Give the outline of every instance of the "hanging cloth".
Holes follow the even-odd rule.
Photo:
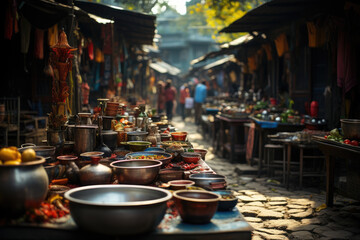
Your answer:
[[[5,27],[4,35],[5,39],[10,40],[11,40],[13,33],[17,33],[19,30],[18,24],[17,21],[17,10],[16,1],[12,0],[8,0],[6,4],[5,17],[5,23],[4,27]]]
[[[248,57],[248,65],[250,73],[252,73],[257,69],[255,56],[251,56],[253,57]]]
[[[25,54],[28,53],[29,46],[30,42],[31,30],[31,25],[27,19],[25,17],[21,17],[20,22],[20,28],[21,46],[21,53]]]
[[[278,56],[280,57],[283,56],[284,53],[289,51],[289,47],[286,35],[283,33],[282,32],[275,40],[275,44]]]
[[[357,85],[356,66],[356,57],[353,44],[352,45],[351,36],[345,32],[343,27],[339,27],[338,31],[337,54],[337,86],[343,89],[343,93],[347,93],[349,91],[355,86]]]
[[[55,25],[49,28],[48,31],[48,42],[49,46],[54,46],[58,41],[58,26],[56,23]]]
[[[267,58],[268,61],[271,61],[272,59],[271,51],[271,47],[270,44],[263,44],[262,47],[265,51]]]
[[[91,40],[90,38],[88,41],[87,51],[88,49],[88,55],[90,60],[94,60],[94,46],[92,41]]]
[[[44,30],[39,29],[35,29],[34,46],[34,54],[35,58],[39,59],[43,59],[44,57]]]

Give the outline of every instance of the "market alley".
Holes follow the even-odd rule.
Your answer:
[[[257,172],[252,170],[247,164],[237,163],[231,163],[228,159],[219,157],[213,153],[211,143],[207,140],[207,136],[199,132],[197,127],[192,119],[187,118],[184,123],[179,117],[175,117],[172,124],[178,129],[186,129],[189,138],[195,148],[209,149],[209,153],[206,156],[206,163],[217,173],[226,176],[228,185],[228,189],[234,190],[238,198],[238,208],[245,218],[254,228],[252,239],[297,239],[301,240],[310,239],[360,239],[360,207],[359,202],[353,200],[336,194],[333,208],[326,208],[324,188],[321,192],[319,189],[305,188],[302,191],[284,188],[279,182],[266,177],[257,177]]]

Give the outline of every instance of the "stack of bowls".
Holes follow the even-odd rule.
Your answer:
[[[108,102],[106,108],[106,115],[109,116],[116,116],[119,108],[119,103],[117,102]]]

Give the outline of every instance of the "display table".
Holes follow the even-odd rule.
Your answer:
[[[235,206],[231,211],[217,211],[209,224],[190,224],[184,223],[179,215],[173,215],[170,207],[162,221],[154,231],[148,234],[132,236],[125,236],[130,239],[162,239],[166,240],[199,239],[213,240],[224,239],[241,239],[250,240],[253,229],[243,217]],[[25,222],[5,224],[0,220],[0,239],[48,239],[57,240],[70,239],[77,240],[84,239],[88,240],[111,239],[120,239],[124,236],[112,236],[102,235],[85,231],[78,227],[69,214],[60,222],[56,223],[30,224]],[[204,171],[214,172],[204,161],[200,159],[199,163]]]
[[[264,149],[263,149],[265,144],[267,140],[267,135],[272,134],[279,132],[294,132],[303,130],[305,126],[302,124],[298,124],[284,123],[269,121],[260,120],[256,118],[252,117],[249,117],[254,124],[255,122],[255,129],[258,133],[259,134],[258,141],[258,159],[254,158],[252,159],[252,163],[253,165],[256,160],[258,163],[258,175],[260,176],[261,174],[264,157],[263,155]],[[291,151],[288,151],[287,155],[291,154]],[[287,146],[288,150],[291,146]]]
[[[219,120],[220,126],[220,136],[218,144],[218,148],[224,157],[226,151],[229,152],[231,162],[235,160],[235,155],[241,153],[245,153],[246,149],[245,145],[246,141],[244,131],[244,124],[249,123],[250,120],[247,118],[232,118],[226,117],[219,115],[214,116]],[[227,141],[226,136],[225,130],[228,125],[230,137],[229,141]]]
[[[181,220],[180,216],[173,218],[168,213],[155,231],[145,235],[127,236],[131,239],[204,239],[208,240],[229,239],[250,240],[253,228],[246,222],[240,212],[235,207],[233,211],[221,212],[218,210],[209,224],[199,224],[199,225],[183,223]],[[107,236],[83,231],[77,227],[71,217],[65,223],[59,224],[28,225],[12,226],[4,226],[0,227],[0,232],[3,239],[50,239],[54,240],[59,239],[72,239],[76,240],[85,239],[119,239],[119,236]]]
[[[335,141],[327,140],[321,137],[315,137],[314,140],[318,145],[320,150],[322,151],[325,156],[326,160],[326,202],[327,206],[332,207],[334,198],[334,180],[335,174],[334,176],[335,166],[335,158],[338,158],[348,160],[360,160],[360,147],[353,146],[336,142]]]

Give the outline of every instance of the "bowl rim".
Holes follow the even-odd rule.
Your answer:
[[[123,160],[114,161],[109,165],[112,167],[118,169],[133,169],[146,168],[161,167],[162,163],[163,164],[160,160],[144,159],[127,159]],[[116,163],[121,162],[132,162],[135,161],[149,161],[153,162],[158,164],[156,164],[147,166],[132,166],[134,167],[128,166],[115,166]]]
[[[219,194],[221,197],[220,201],[229,202],[236,201],[234,200],[238,201],[238,198],[234,195],[232,194],[234,194],[234,191],[232,190],[217,190],[212,192]],[[228,195],[232,195],[235,197],[234,198],[228,199],[223,199],[222,196],[226,196]]]
[[[171,135],[176,135],[183,136],[181,135],[186,135],[189,133],[182,131],[178,131],[180,132],[170,132]]]
[[[172,156],[170,153],[169,153],[162,151],[141,151],[139,152],[135,152],[127,153],[125,156],[126,159],[132,159],[134,158],[129,158],[134,155],[136,156],[137,155],[162,155],[167,157],[164,159],[158,159],[161,160],[166,160],[173,157]],[[141,160],[153,160],[151,159],[143,158],[145,159],[138,159]]]
[[[340,119],[340,122],[345,123],[353,124],[354,123],[360,123],[360,119]]]
[[[166,182],[171,186],[187,186],[191,185],[189,186],[195,185],[195,182],[191,180],[183,179],[175,179],[177,180],[173,180]],[[181,183],[182,181],[184,183]],[[179,181],[180,183],[178,183]]]
[[[92,151],[88,152],[85,152],[80,154],[81,157],[86,157],[99,156],[103,156],[104,154],[104,152],[96,151]],[[89,153],[97,153],[93,155],[84,155]]]
[[[203,190],[188,190],[184,189],[186,190],[177,190],[173,192],[173,196],[176,198],[183,200],[194,202],[218,202],[221,198],[221,196],[220,195],[209,191]],[[216,196],[216,198],[206,199],[193,198],[181,196],[178,194],[183,192],[200,193],[204,193],[209,195]]]
[[[22,162],[19,164],[18,165],[14,164],[8,164],[10,165],[2,164],[1,163],[0,168],[6,168],[21,167],[32,166],[41,165],[46,162],[45,158],[41,156],[37,155],[36,156],[36,160],[26,162]]]
[[[191,179],[200,180],[209,180],[220,179],[224,179],[224,181],[226,177],[224,175],[209,173],[196,173],[189,175],[189,177],[190,181]]]
[[[120,185],[108,184],[103,184],[99,185],[94,185],[78,187],[67,191],[63,196],[71,202],[72,202],[85,205],[97,206],[110,207],[114,207],[119,206],[117,207],[125,206],[123,207],[136,206],[151,205],[159,203],[169,201],[172,197],[172,193],[168,190],[156,187],[140,185],[130,185],[124,184]],[[71,196],[72,193],[91,189],[97,189],[99,188],[121,188],[125,189],[130,188],[138,188],[152,190],[162,192],[166,194],[164,197],[156,199],[141,201],[126,202],[116,203],[96,203],[89,201],[78,199]]]

